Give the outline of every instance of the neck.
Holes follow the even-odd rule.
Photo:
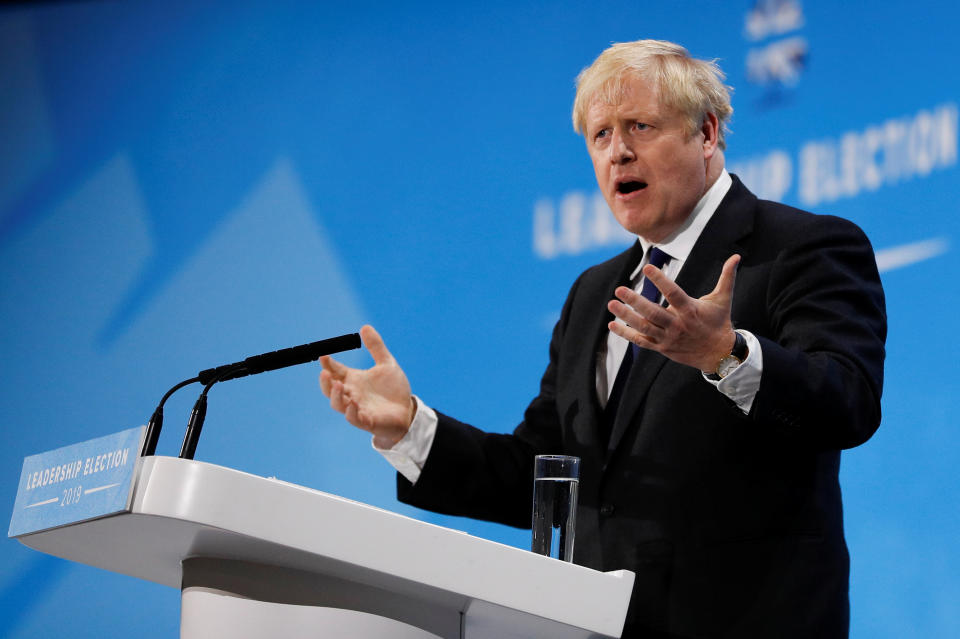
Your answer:
[[[711,157],[706,160],[706,179],[705,183],[704,194],[712,187],[724,170],[725,162],[723,151],[717,148]]]

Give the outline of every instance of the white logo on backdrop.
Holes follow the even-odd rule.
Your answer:
[[[579,191],[572,191],[562,196],[556,204],[550,198],[542,198],[535,203],[533,214],[533,248],[536,255],[543,259],[550,259],[564,255],[576,255],[606,247],[629,245],[635,238],[618,224],[600,192],[596,191],[589,195]]]
[[[838,138],[812,141],[802,147],[799,154],[799,199],[804,205],[809,206],[855,196],[864,191],[874,191],[885,185],[890,185],[916,177],[924,177],[935,171],[957,164],[958,120],[957,104],[945,104],[930,110],[922,110],[909,117],[891,119],[858,131],[849,131]]]
[[[780,35],[801,28],[804,24],[804,16],[800,3],[794,0],[758,0],[746,15],[744,29],[746,37],[752,41],[759,41],[769,36]]]
[[[802,144],[794,162],[787,151],[777,149],[740,161],[732,162],[730,167],[759,197],[780,201],[789,196],[795,181],[797,185],[796,196],[802,206],[810,207],[852,197],[913,179],[927,177],[933,172],[956,166],[958,151],[958,107],[956,103],[947,103],[930,109],[922,109],[909,116],[894,118],[856,130],[847,131],[835,137],[808,141]]]
[[[947,238],[940,237],[893,247],[876,251],[876,259],[879,272],[884,272],[900,268],[935,257],[944,253],[949,249],[949,242]]]
[[[785,86],[794,86],[799,82],[800,76],[806,65],[809,48],[806,38],[801,35],[795,35],[763,44],[759,42],[771,37],[776,38],[802,28],[805,22],[801,4],[795,0],[757,0],[752,8],[747,12],[744,25],[744,35],[751,44],[746,57],[747,78],[750,82],[768,87]]]

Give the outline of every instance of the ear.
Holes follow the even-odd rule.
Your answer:
[[[703,145],[704,159],[710,159],[719,149],[719,121],[716,115],[711,112],[707,112],[704,116],[700,129],[700,133],[704,136]]]

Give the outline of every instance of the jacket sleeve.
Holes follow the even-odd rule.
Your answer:
[[[828,216],[806,216],[803,228],[794,229],[796,239],[785,244],[770,263],[769,276],[763,298],[768,308],[766,333],[758,334],[763,356],[763,374],[750,418],[807,447],[820,450],[851,448],[868,440],[880,425],[886,319],[884,297],[872,247],[860,229],[848,221]]]

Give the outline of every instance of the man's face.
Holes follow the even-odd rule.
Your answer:
[[[709,118],[706,125],[692,134],[687,132],[685,119],[680,114],[661,107],[657,90],[651,83],[639,77],[627,77],[624,82],[624,92],[619,104],[610,105],[596,99],[586,113],[585,138],[600,188],[617,221],[627,230],[652,242],[662,242],[685,221],[707,188],[707,161],[716,150],[716,133],[711,131],[712,122]]]

